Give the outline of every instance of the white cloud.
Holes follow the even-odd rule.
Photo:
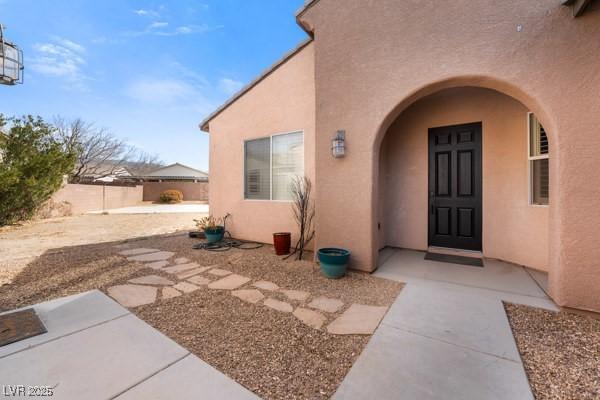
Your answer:
[[[243,82],[238,81],[230,78],[221,78],[218,83],[218,88],[223,92],[228,95],[232,95],[236,93],[244,86]]]
[[[167,27],[169,25],[168,22],[153,22],[153,23],[149,25],[147,29],[149,30],[163,28]]]
[[[133,10],[134,13],[139,16],[143,16],[158,17],[160,16],[158,12],[153,10],[143,9],[136,9],[138,10]]]
[[[133,82],[125,88],[125,93],[128,97],[141,102],[163,104],[171,104],[183,99],[193,97],[197,91],[194,86],[182,80],[170,79],[159,79],[143,78]]]
[[[80,90],[88,90],[85,81],[89,79],[84,73],[82,68],[86,65],[86,61],[84,57],[86,50],[84,46],[65,38],[57,37],[53,37],[52,42],[44,43],[36,43],[33,47],[35,54],[30,64],[29,68],[35,72],[43,75],[56,77],[64,79],[70,88],[74,88]]]

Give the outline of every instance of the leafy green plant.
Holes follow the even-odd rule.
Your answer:
[[[178,203],[182,201],[183,199],[183,194],[181,191],[177,190],[166,190],[162,192],[161,192],[159,196],[160,197],[160,201],[164,203]]]
[[[57,137],[55,129],[40,118],[31,116],[7,119],[0,115],[0,225],[6,225],[31,218],[39,207],[49,200],[52,194],[61,187],[64,176],[73,170],[76,155],[66,147],[64,143]]]

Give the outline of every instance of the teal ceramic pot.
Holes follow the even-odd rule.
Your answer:
[[[322,248],[318,250],[318,257],[321,270],[326,277],[335,279],[343,277],[345,275],[349,260],[350,253],[347,249],[333,248]]]
[[[208,243],[213,243],[218,242],[222,240],[224,236],[224,228],[223,226],[219,226],[213,229],[205,229],[204,232]]]

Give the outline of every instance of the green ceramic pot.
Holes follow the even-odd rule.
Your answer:
[[[318,250],[318,257],[322,273],[329,278],[337,279],[342,277],[345,275],[349,260],[350,254],[349,250],[338,248],[322,248]]]
[[[221,241],[223,239],[225,230],[223,226],[218,226],[212,229],[205,229],[204,232],[208,243],[213,243]]]

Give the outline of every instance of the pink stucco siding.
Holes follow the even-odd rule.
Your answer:
[[[292,232],[295,240],[297,229],[292,217],[292,204],[286,201],[244,200],[244,162],[243,145],[245,140],[259,138],[285,132],[304,131],[304,174],[314,181],[315,176],[314,155],[315,129],[314,50],[311,43],[281,66],[210,122],[210,170],[211,182],[209,204],[212,215],[220,216],[231,213],[227,228],[235,237],[272,243],[272,233],[284,231]]]

